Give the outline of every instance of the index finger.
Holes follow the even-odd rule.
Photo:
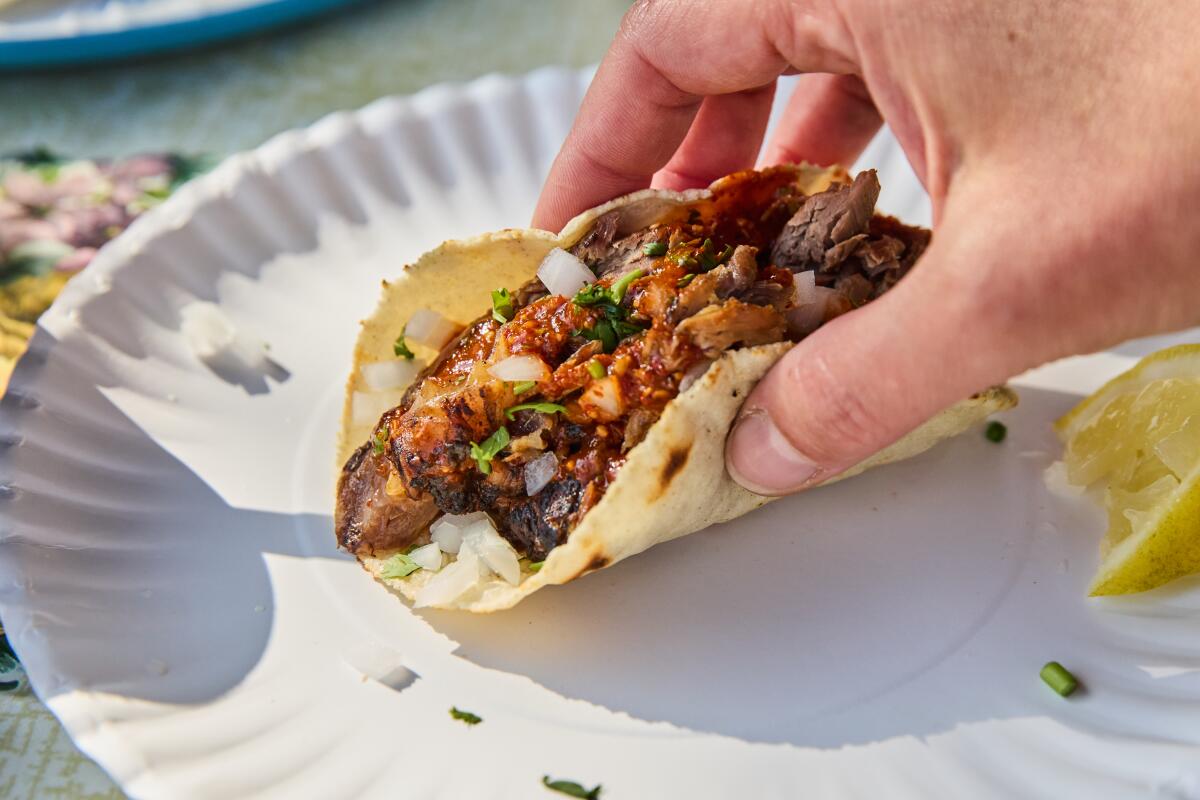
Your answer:
[[[667,164],[686,135],[704,97],[762,87],[790,67],[803,71],[840,72],[854,71],[853,46],[828,0],[799,3],[771,0],[749,3],[737,0],[662,0],[638,3],[627,14],[584,99],[576,121],[550,171],[532,222],[538,228],[557,230],[579,212],[620,195],[648,186],[654,173]]]

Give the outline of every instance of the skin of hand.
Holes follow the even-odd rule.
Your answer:
[[[1186,0],[940,0],[662,0],[638,3],[628,12],[546,182],[533,224],[556,231],[577,212],[648,184],[682,190],[755,164],[779,74],[804,73],[764,160],[850,163],[886,119],[931,197],[936,234],[912,273],[881,298],[826,325],[796,345],[749,395],[725,451],[730,475],[759,494],[783,494],[820,483],[887,445],[955,401],[1051,359],[1106,348],[1126,339],[1200,325],[1200,15]]]

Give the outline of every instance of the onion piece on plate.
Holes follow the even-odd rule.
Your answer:
[[[539,493],[550,481],[556,473],[558,468],[558,460],[554,452],[546,452],[526,463],[524,471],[524,477],[527,495],[531,497]]]
[[[237,337],[237,330],[232,322],[217,305],[209,302],[192,302],[180,309],[181,332],[190,349],[199,359],[211,359],[231,346]]]
[[[439,351],[461,330],[460,326],[444,317],[440,314],[429,309],[420,309],[409,319],[404,332],[406,339]]]
[[[377,391],[407,388],[424,367],[424,362],[418,359],[396,359],[364,364],[359,368],[363,381],[370,390]]]
[[[560,248],[554,248],[546,255],[537,271],[537,276],[552,294],[570,297],[589,284],[595,281],[595,276],[585,263],[577,257]]]
[[[499,380],[510,382],[530,381],[541,382],[549,376],[549,370],[545,362],[537,356],[526,354],[509,356],[490,366],[488,370],[489,374]]]

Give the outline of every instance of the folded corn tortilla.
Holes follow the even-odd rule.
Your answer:
[[[538,572],[523,570],[517,586],[494,575],[444,607],[484,613],[509,608],[543,586],[566,583],[669,540],[739,517],[775,499],[752,494],[734,482],[725,471],[725,439],[744,399],[759,380],[793,346],[790,341],[726,351],[695,383],[672,400],[641,442],[634,447],[600,501],[583,516],[564,543],[552,549]],[[618,212],[621,231],[635,231],[719,201],[729,176],[706,188],[686,191],[643,190],[582,213],[556,235],[547,231],[510,229],[438,246],[383,284],[382,297],[374,313],[362,323],[348,383],[338,447],[338,467],[372,436],[374,425],[356,424],[352,410],[354,394],[370,391],[361,373],[363,365],[394,359],[393,346],[399,328],[419,309],[430,309],[463,326],[478,318],[492,289],[498,286],[519,286],[534,278],[541,262],[553,248],[570,249],[603,214]],[[993,387],[944,411],[886,449],[831,480],[845,479],[873,467],[912,457],[1017,402],[1007,387]],[[437,574],[421,570],[403,579],[383,579],[384,565],[397,551],[358,555],[362,566],[389,589],[410,600]],[[777,168],[790,171],[792,183],[809,196],[850,179],[843,169],[799,165]]]

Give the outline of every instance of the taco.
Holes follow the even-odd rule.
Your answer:
[[[579,215],[558,234],[537,230],[510,230],[438,246],[384,285],[379,307],[362,325],[347,389],[341,436],[335,522],[337,541],[379,580],[417,605],[485,612],[506,608],[545,585],[566,583],[662,542],[747,513],[771,500],[748,492],[727,477],[723,456],[725,439],[741,403],[758,380],[796,342],[830,319],[876,298],[905,276],[928,244],[930,232],[873,212],[880,188],[876,175],[801,165],[735,173],[700,191],[640,191]],[[968,398],[841,477],[914,455],[1016,401],[1011,392],[999,386]]]

